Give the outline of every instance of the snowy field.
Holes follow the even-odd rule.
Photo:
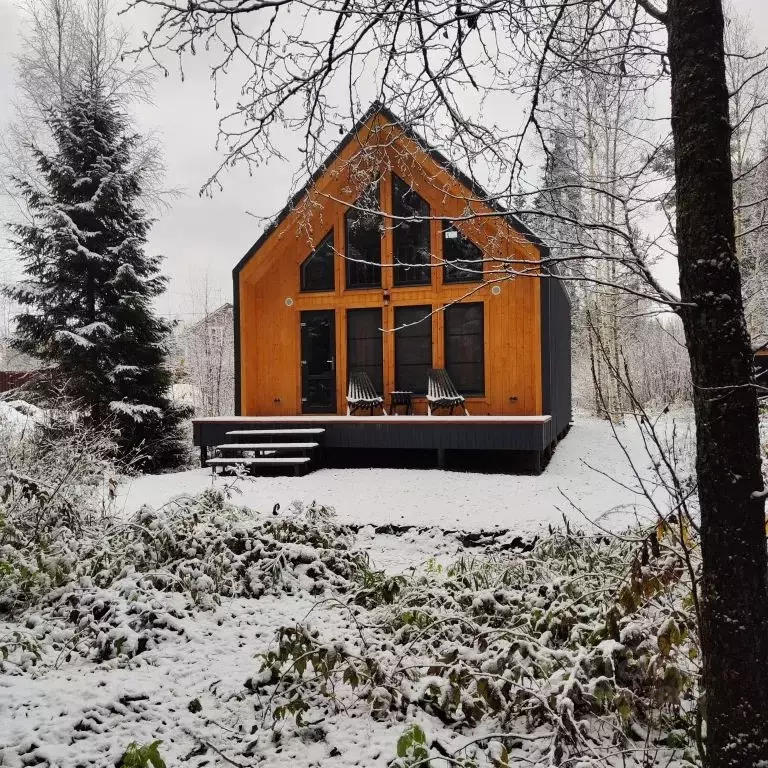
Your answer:
[[[268,650],[279,627],[306,621],[329,639],[347,638],[355,632],[348,613],[335,598],[320,601],[299,589],[284,594],[250,598],[223,598],[220,605],[202,610],[181,593],[159,593],[151,609],[159,615],[175,617],[157,631],[162,640],[129,660],[120,655],[100,662],[48,645],[36,667],[19,674],[0,674],[0,766],[112,766],[128,744],[161,740],[160,751],[169,766],[268,766],[272,768],[386,768],[396,754],[397,741],[410,717],[375,722],[363,707],[324,713],[318,721],[300,727],[287,720],[272,730],[255,711],[247,680],[259,672],[258,654]],[[362,526],[355,538],[356,546],[366,551],[375,565],[395,573],[481,551],[463,549],[454,531],[509,530],[509,535],[531,536],[547,524],[562,525],[564,513],[575,527],[590,527],[589,519],[613,530],[649,515],[649,505],[636,493],[637,483],[626,457],[605,422],[582,417],[559,447],[546,471],[541,476],[513,476],[418,470],[322,470],[300,478],[260,478],[237,481],[233,503],[253,508],[255,517],[271,516],[276,502],[284,515],[293,500],[316,501],[336,508],[338,522]],[[197,469],[178,473],[134,478],[118,488],[118,511],[126,519],[144,504],[162,508],[175,497],[196,494],[212,485],[210,471]],[[457,749],[470,739],[419,711],[413,717],[446,748]],[[643,475],[650,478],[649,461],[636,426],[617,428],[629,455]],[[374,525],[415,526],[400,536],[374,533]],[[112,587],[99,598],[118,601],[119,587]],[[0,637],[14,631],[14,625],[0,621]],[[35,631],[39,617],[27,617],[26,628]],[[686,433],[686,414],[677,419]]]
[[[319,470],[302,477],[253,478],[237,482],[235,502],[262,512],[270,512],[277,502],[284,511],[293,500],[316,501],[335,507],[338,522],[361,525],[413,525],[418,527],[468,531],[502,528],[518,535],[530,535],[548,524],[561,525],[565,513],[575,527],[589,527],[589,520],[610,528],[622,527],[638,518],[647,519],[650,509],[647,501],[638,494],[638,483],[628,460],[605,421],[586,417],[577,418],[571,432],[557,448],[548,467],[540,476],[467,473],[434,470],[371,469]],[[231,485],[231,479],[212,479],[210,470],[198,469],[172,474],[140,476],[125,483],[119,491],[118,508],[128,515],[145,503],[157,508],[178,494],[195,494],[212,485]],[[653,489],[650,461],[635,423],[629,422],[616,430],[636,468]],[[680,432],[687,433],[689,418],[685,411],[674,418]]]

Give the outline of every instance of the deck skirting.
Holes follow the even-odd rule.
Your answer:
[[[301,429],[321,427],[325,430],[321,444],[321,455],[327,456],[327,466],[365,466],[369,456],[371,466],[409,466],[414,458],[434,455],[436,465],[443,466],[447,460],[458,467],[462,466],[461,456],[467,457],[474,468],[482,455],[493,459],[493,454],[528,454],[534,467],[545,464],[555,444],[567,429],[556,435],[551,416],[500,417],[496,416],[454,416],[442,417],[406,416],[312,416],[274,417],[223,417],[193,419],[194,444],[200,447],[203,456],[208,447],[233,441],[227,434],[235,430],[278,430],[282,428]]]

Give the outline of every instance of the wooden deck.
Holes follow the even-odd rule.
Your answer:
[[[323,429],[318,460],[320,466],[433,466],[480,469],[485,468],[506,471],[538,471],[545,465],[557,442],[567,432],[567,428],[556,435],[552,416],[368,416],[305,415],[274,417],[217,417],[193,419],[194,444],[201,449],[201,462],[206,462],[209,447],[236,442],[232,436],[244,432],[242,442],[254,442],[246,434],[251,430],[258,430],[263,436],[272,432],[278,441],[285,431]]]

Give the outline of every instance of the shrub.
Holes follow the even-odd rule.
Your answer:
[[[450,754],[457,764],[507,765],[519,759],[547,766],[599,755],[624,754],[630,761],[641,736],[666,758],[695,753],[700,723],[696,715],[700,677],[697,630],[689,573],[679,550],[678,526],[669,523],[650,533],[636,532],[625,537],[593,537],[556,531],[538,542],[530,553],[463,558],[444,569],[431,568],[384,588],[387,578],[360,569],[357,589],[349,592],[344,603],[357,632],[342,642],[328,639],[306,623],[281,629],[251,683],[264,719],[310,721],[328,711],[364,706],[375,720],[435,716],[453,731],[470,734],[482,723],[482,732],[534,733],[523,742],[510,737],[506,742],[484,740],[461,754]],[[426,745],[422,732],[410,729],[398,750],[398,766],[423,765],[428,756],[445,757],[438,744]],[[685,530],[689,559],[698,570],[698,556],[693,532]]]

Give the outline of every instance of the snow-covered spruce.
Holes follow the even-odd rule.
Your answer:
[[[60,110],[47,119],[53,139],[53,151],[33,150],[41,185],[17,178],[15,188],[33,215],[30,222],[13,226],[16,246],[24,267],[24,281],[6,290],[21,306],[12,343],[17,349],[44,361],[50,376],[40,376],[33,384],[42,396],[64,396],[84,412],[93,424],[116,427],[116,442],[123,456],[140,454],[146,469],[180,464],[187,451],[179,425],[187,413],[169,400],[172,375],[166,362],[171,326],[154,312],[152,302],[164,289],[166,281],[159,271],[162,258],[145,253],[144,248],[152,221],[139,203],[147,171],[137,159],[141,153],[141,138],[131,132],[128,118],[97,79],[72,89]]]

